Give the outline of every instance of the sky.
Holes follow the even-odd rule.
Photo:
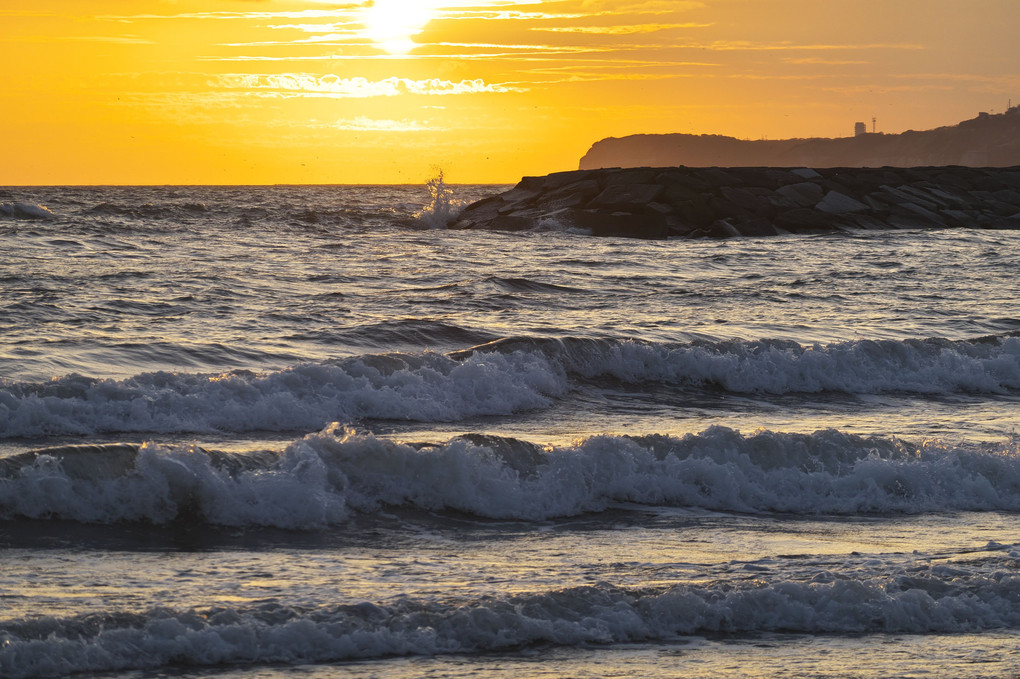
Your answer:
[[[857,120],[886,133],[929,129],[1020,104],[1020,0],[1010,0],[392,0],[0,0],[0,61],[3,65],[0,185],[119,184],[329,184],[421,183],[441,170],[452,183],[513,183],[526,176],[576,169],[581,156],[599,139],[641,133],[722,134],[746,139],[851,136]]]

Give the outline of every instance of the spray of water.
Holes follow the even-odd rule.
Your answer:
[[[453,190],[445,184],[443,171],[439,170],[437,175],[426,182],[426,186],[429,196],[427,204],[418,212],[413,217],[429,228],[441,229],[446,228],[459,212],[464,203],[455,199]]]

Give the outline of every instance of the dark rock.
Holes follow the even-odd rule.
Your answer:
[[[727,202],[743,209],[752,214],[756,212],[765,204],[764,200],[747,189],[724,186],[720,188],[720,196]]]
[[[1015,213],[1018,206],[1005,203],[999,200],[995,192],[983,190],[974,190],[969,193],[974,199],[973,205],[983,212],[989,212],[996,216],[1002,217],[1009,216]]]
[[[707,231],[707,236],[713,238],[723,238],[738,237],[742,236],[741,232],[735,226],[730,219],[721,219],[712,224]]]
[[[618,183],[607,185],[605,189],[590,202],[588,206],[615,209],[639,208],[656,200],[663,191],[663,186],[656,184],[625,184]]]
[[[710,183],[703,179],[693,170],[686,168],[677,168],[675,169],[669,169],[656,175],[655,179],[655,183],[662,184],[668,188],[674,186],[684,187],[698,193],[703,193],[711,191],[713,187]]]
[[[484,228],[493,230],[516,231],[530,230],[535,227],[537,222],[535,219],[518,215],[508,214],[510,215],[498,215],[487,222]]]
[[[908,196],[908,200],[929,210],[933,210],[948,207],[946,203],[923,189],[910,185],[902,185],[897,188],[900,193]]]
[[[566,171],[562,172],[558,172],[547,175],[541,185],[542,191],[550,191],[564,187],[568,185],[586,180],[604,173],[600,173],[597,171]],[[619,170],[619,172],[628,172],[628,170]]]
[[[907,187],[895,187],[883,185],[880,190],[870,194],[892,206],[909,203],[915,204],[930,210],[934,210],[938,207],[935,202],[911,193],[903,189]]]
[[[822,175],[816,170],[809,168],[798,168],[791,170],[791,173],[802,179],[812,180],[815,179],[821,179]]]
[[[831,231],[835,228],[831,215],[806,208],[796,208],[781,213],[776,217],[775,226],[791,233],[818,233]]]
[[[524,204],[528,204],[535,200],[538,196],[542,195],[540,189],[529,189],[518,186],[508,191],[501,195],[504,204],[500,209],[501,212],[503,207]]]
[[[770,186],[777,189],[782,186],[803,181],[802,178],[794,174],[788,170],[777,168],[768,167],[763,169],[763,173],[769,178]]]
[[[660,173],[660,169],[646,168],[630,168],[620,170],[604,178],[606,187],[621,184],[627,184],[634,185],[655,183],[656,176]]]
[[[972,228],[978,226],[981,214],[975,210],[962,210],[948,209],[940,212],[940,214],[946,221],[949,226],[954,226],[964,228]]]
[[[707,205],[716,218],[735,218],[741,220],[746,220],[754,217],[753,212],[725,199],[723,196],[714,195],[709,198]]]
[[[1009,188],[1005,188],[994,192],[994,196],[1000,201],[1007,204],[1015,206],[1020,206],[1020,191]]]
[[[697,237],[692,235],[701,230],[701,228],[690,223],[683,221],[675,216],[670,216],[666,218],[666,225],[668,233],[668,237],[673,238],[688,238]]]
[[[1009,216],[997,216],[985,217],[982,221],[981,228],[1000,230],[1020,230],[1020,214],[1016,214]]]
[[[582,229],[599,236],[651,238],[756,237],[787,233],[826,233],[842,230],[875,229],[924,229],[954,227],[1020,229],[1020,168],[991,169],[950,167],[789,169],[752,167],[727,169],[674,167],[595,170],[556,173],[547,177],[527,177],[508,192],[481,200],[465,208],[450,228],[520,231],[555,222],[566,228]]]
[[[792,204],[801,207],[814,207],[823,197],[824,193],[822,187],[815,183],[802,181],[797,183],[783,186],[776,190],[776,194],[787,200]]]
[[[649,239],[664,239],[670,235],[665,216],[658,214],[637,214],[622,212],[607,212],[596,210],[569,210],[559,214],[574,227],[590,231],[593,236],[629,237]]]
[[[940,215],[919,205],[911,203],[905,203],[900,206],[914,214],[930,227],[945,228],[946,223]]]
[[[679,217],[685,222],[697,227],[708,227],[715,219],[714,213],[702,199],[696,201],[688,201],[675,206]]]
[[[568,184],[549,193],[543,200],[543,206],[549,210],[555,210],[565,208],[582,206],[588,202],[600,192],[600,183],[593,179],[585,179],[580,181]]]
[[[674,214],[675,210],[672,205],[656,202],[652,202],[645,205],[644,212],[653,213],[657,213],[666,216]]]
[[[666,184],[658,200],[665,203],[675,206],[690,202],[697,202],[704,203],[706,198],[709,194],[705,191],[696,190],[688,186],[680,184]]]
[[[700,171],[700,175],[709,185],[717,187],[726,186],[734,186],[741,183],[734,175],[717,167],[704,168]]]
[[[530,190],[540,190],[548,179],[548,177],[542,176],[528,176],[522,178],[522,180],[517,184],[515,188]]]
[[[787,182],[786,179],[789,173],[782,171],[774,171],[770,168],[750,167],[732,167],[726,169],[726,173],[733,177],[737,185],[750,189],[764,189],[770,192]]]
[[[750,237],[776,236],[778,232],[775,226],[770,220],[759,218],[737,225],[737,229],[742,236]]]
[[[840,214],[864,212],[868,211],[868,206],[857,200],[836,191],[829,191],[815,207],[816,210],[831,214]]]

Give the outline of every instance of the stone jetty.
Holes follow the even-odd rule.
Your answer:
[[[650,239],[751,237],[875,229],[975,228],[986,229],[1020,229],[1020,168],[975,168],[954,166],[905,168],[705,168],[675,167],[578,170],[522,179],[514,188],[466,206],[449,227],[453,229],[526,230],[573,230],[597,236],[630,237]]]

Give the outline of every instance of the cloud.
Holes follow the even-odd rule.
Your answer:
[[[521,91],[519,87],[487,83],[480,79],[453,81],[433,78],[420,80],[392,77],[381,80],[369,80],[363,77],[343,78],[335,75],[317,76],[310,74],[281,74],[275,75],[234,74],[220,76],[213,81],[212,85],[232,89],[239,89],[285,97],[302,96],[340,98],[358,98],[387,97],[407,94],[416,95],[452,95],[486,93],[503,93]]]
[[[331,123],[324,124],[318,126],[324,128],[350,131],[373,132],[406,132],[439,131],[443,129],[415,120],[405,119],[401,120],[385,119],[375,119],[362,116],[351,119],[341,119]]]
[[[862,60],[848,60],[826,59],[814,57],[805,57],[803,58],[784,58],[781,60],[785,63],[800,65],[867,65],[874,62]]]
[[[207,20],[211,19],[224,20],[272,20],[289,19],[293,20],[312,19],[337,19],[350,16],[351,12],[362,7],[363,3],[335,5],[333,9],[325,10],[284,11],[270,12],[242,12],[238,11],[194,12],[171,14],[100,15],[93,17],[100,20],[117,21],[166,20]]]
[[[656,32],[666,30],[684,28],[705,28],[714,25],[709,23],[675,23],[671,24],[648,24],[601,26],[578,26],[556,27],[532,27],[531,30],[536,31],[563,33],[571,33],[601,35],[629,35]]]
[[[153,41],[129,35],[117,36],[48,36],[34,35],[32,36],[0,37],[0,42],[43,43],[68,42],[89,42],[128,45],[151,45],[158,44]]]
[[[924,50],[926,46],[913,43],[836,44],[802,44],[789,42],[769,43],[762,43],[747,41],[729,41],[721,40],[708,43],[687,43],[675,46],[693,49],[699,49],[715,51],[762,51],[835,50],[880,50],[884,49],[895,50]]]
[[[584,0],[581,4],[584,9],[605,14],[641,13],[654,14],[679,12],[705,8],[706,3],[693,0],[650,0],[630,2],[626,2],[619,0]]]

